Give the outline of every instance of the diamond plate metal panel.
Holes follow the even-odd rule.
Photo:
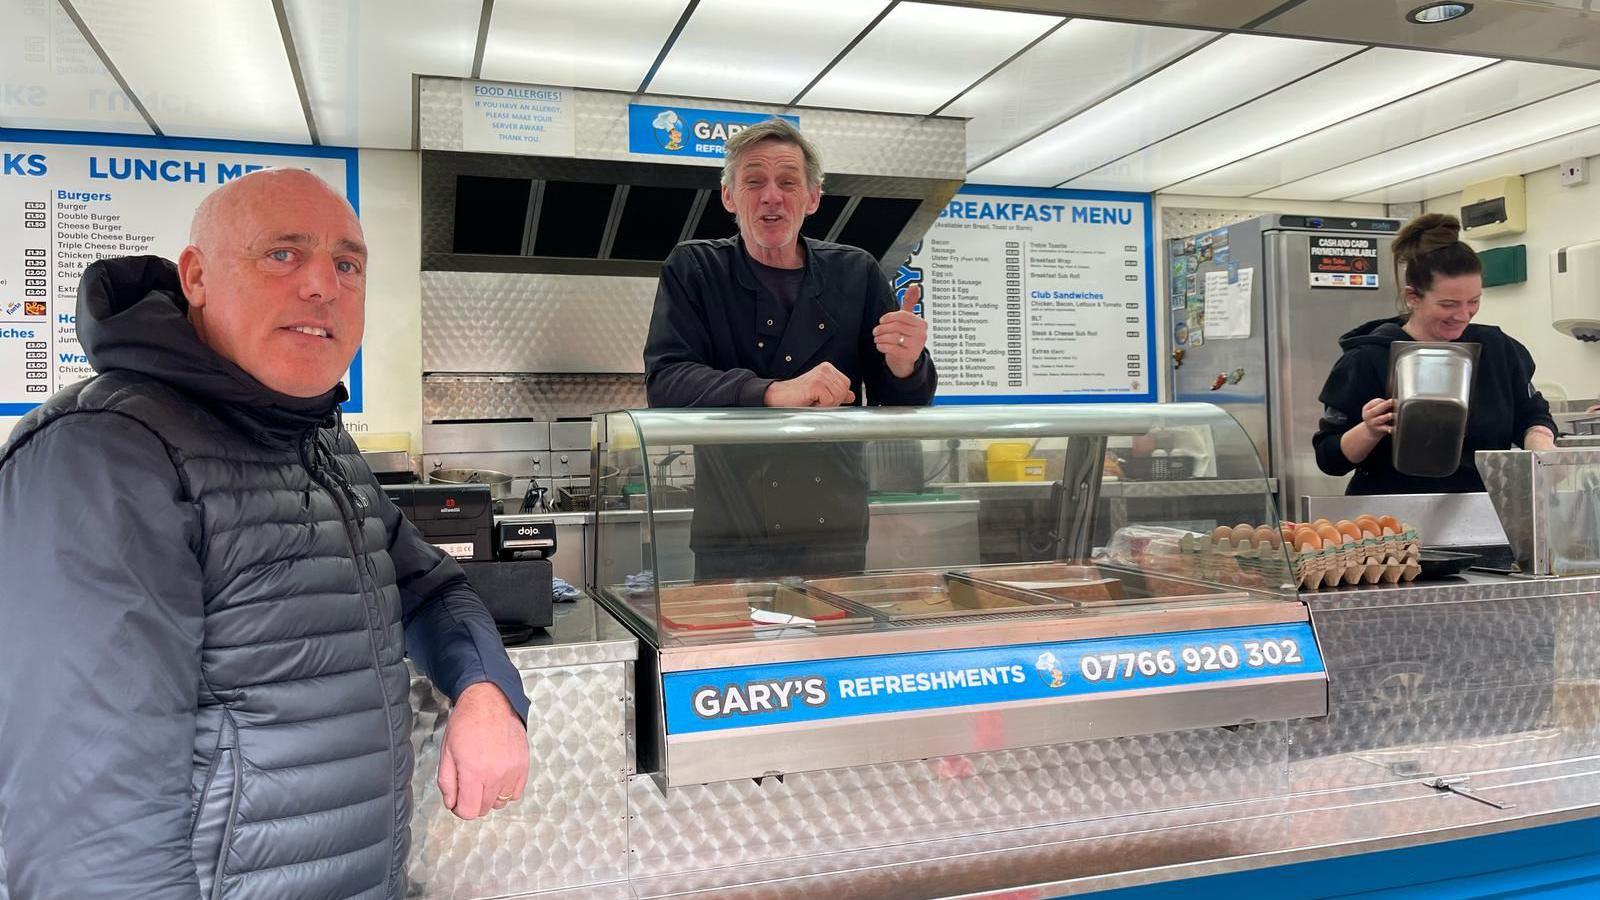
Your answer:
[[[422,362],[424,372],[502,373],[642,373],[644,346],[657,279],[643,278],[422,271]]]
[[[717,166],[720,161],[659,155],[635,156],[628,152],[627,107],[632,102],[747,112],[799,115],[805,133],[817,144],[828,172],[919,178],[965,180],[965,119],[867,113],[815,108],[791,108],[736,102],[573,89],[577,156],[581,158],[708,166]],[[419,134],[422,149],[462,150],[459,82],[425,77],[421,81]]]
[[[419,148],[423,150],[451,150],[458,151],[463,149],[463,126],[460,82],[454,79],[420,78],[418,107],[419,127],[418,132]]]
[[[626,663],[523,670],[521,679],[530,699],[529,746],[533,763],[523,800],[482,820],[465,822],[443,807],[435,782],[448,702],[426,679],[413,678],[411,701],[416,712],[412,740],[416,761],[408,897],[462,900],[617,881],[625,877],[628,760],[624,758],[627,710]]]
[[[1195,805],[1278,795],[1285,789],[1287,729],[1281,722],[1233,730],[1211,729],[848,769],[663,789],[648,775],[630,780],[630,878],[877,847]]]
[[[1163,207],[1160,213],[1163,238],[1168,239],[1193,235],[1256,218],[1265,214],[1260,211]]]
[[[482,418],[524,418],[543,420],[590,415],[598,411],[644,408],[646,404],[643,376],[562,375],[494,376],[436,376],[425,377],[423,383],[423,421]]]

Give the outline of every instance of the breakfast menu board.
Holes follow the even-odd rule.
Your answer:
[[[345,149],[62,132],[0,130],[0,436],[21,416],[58,390],[94,374],[77,336],[76,303],[79,280],[87,265],[102,258],[152,254],[175,260],[188,241],[190,220],[201,199],[222,184],[259,168],[294,167],[310,170],[357,204],[355,151]],[[346,380],[352,396],[346,411],[360,412],[359,356]]]
[[[1154,297],[1150,266],[1151,207],[1148,195],[1002,187],[968,186],[957,192],[898,275],[895,286],[902,300],[908,290],[919,292],[929,327],[929,350],[939,370],[938,403],[1053,402],[1157,399],[1152,377]]]

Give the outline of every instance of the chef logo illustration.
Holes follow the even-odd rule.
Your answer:
[[[656,139],[664,150],[675,151],[683,149],[683,121],[675,111],[668,109],[657,114],[652,123]]]
[[[1057,658],[1052,652],[1046,651],[1039,656],[1035,663],[1035,667],[1050,688],[1059,688],[1063,686],[1065,681],[1065,674]]]

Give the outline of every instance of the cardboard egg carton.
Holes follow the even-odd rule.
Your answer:
[[[1416,529],[1404,524],[1400,532],[1357,539],[1347,537],[1338,545],[1303,551],[1289,548],[1288,557],[1297,587],[1305,591],[1350,585],[1410,582],[1420,574],[1420,545]],[[1189,534],[1181,541],[1180,548],[1194,561],[1195,575],[1208,580],[1225,580],[1236,584],[1240,575],[1269,581],[1276,571],[1281,571],[1282,544],[1253,544],[1205,534]]]

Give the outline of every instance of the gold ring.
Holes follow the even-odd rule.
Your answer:
[[[903,335],[898,338],[898,342],[900,346],[905,346],[905,338]]]
[[[511,802],[514,798],[513,796],[501,795],[497,795],[497,800],[501,802]]]

